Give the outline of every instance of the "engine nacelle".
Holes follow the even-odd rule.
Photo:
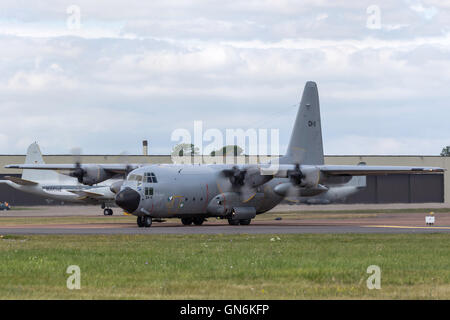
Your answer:
[[[236,207],[232,209],[231,215],[231,219],[236,220],[246,220],[255,218],[256,214],[256,209],[253,207]]]
[[[315,196],[327,191],[328,191],[328,188],[319,184],[313,187],[304,187],[293,185],[292,183],[288,182],[286,183],[282,183],[274,187],[273,191],[280,196],[285,197],[287,196],[292,197],[311,196]]]
[[[115,194],[117,194],[120,190],[124,182],[123,180],[121,181],[117,181],[113,183],[110,187],[110,191]]]
[[[80,183],[82,183],[86,185],[93,185],[102,182],[111,178],[112,174],[109,173],[99,166],[95,165],[90,165],[88,166],[83,166],[83,173],[82,175],[77,177]]]

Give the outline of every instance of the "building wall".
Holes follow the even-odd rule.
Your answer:
[[[432,156],[377,156],[370,155],[366,156],[325,156],[325,163],[338,165],[347,164],[356,164],[360,162],[364,162],[368,165],[384,165],[407,166],[417,166],[440,167],[446,169],[442,182],[439,182],[437,177],[433,178],[434,175],[431,175],[427,178],[416,176],[413,183],[417,184],[420,180],[425,181],[425,179],[436,179],[436,187],[439,183],[443,183],[444,202],[450,203],[450,157]],[[414,188],[414,192],[420,192],[418,188]],[[425,189],[421,192],[429,192],[429,190]],[[417,199],[418,195],[414,194]],[[434,191],[439,192],[439,189]]]

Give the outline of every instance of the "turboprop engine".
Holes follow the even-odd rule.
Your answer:
[[[113,174],[107,173],[104,169],[97,165],[83,165],[77,164],[77,166],[69,175],[77,178],[79,183],[82,183],[86,185],[93,185],[104,181],[111,178]]]
[[[239,193],[240,199],[244,202],[246,202],[253,198],[257,193],[256,188],[261,185],[272,179],[272,176],[268,175],[261,175],[259,168],[255,166],[251,166],[244,168],[239,168],[238,166],[234,166],[231,168],[222,170],[221,175],[228,178],[235,192]]]
[[[279,195],[285,197],[313,196],[324,192],[328,190],[328,188],[320,184],[324,178],[319,169],[313,166],[305,166],[295,165],[295,169],[290,169],[285,171],[285,177],[289,178],[289,182],[282,183],[274,187],[274,192]]]

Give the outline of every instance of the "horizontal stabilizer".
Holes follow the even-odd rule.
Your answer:
[[[28,180],[17,177],[11,176],[6,176],[5,179],[13,182],[19,185],[28,186],[32,186],[37,185],[39,184],[33,181]]]

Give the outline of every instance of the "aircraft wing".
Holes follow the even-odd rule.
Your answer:
[[[72,171],[78,168],[76,164],[10,164],[5,166],[5,168],[14,169],[32,169],[45,170]],[[141,165],[135,164],[81,164],[80,166],[84,169],[93,166],[98,167],[110,172],[117,173],[125,173],[135,169]]]
[[[363,165],[365,166],[355,165],[320,165],[316,166],[321,172],[326,174],[335,176],[346,175],[359,176],[376,175],[399,174],[420,174],[439,173],[443,173],[445,169],[437,167],[422,167],[400,166],[371,166]]]
[[[104,197],[104,194],[101,193],[84,190],[68,190],[68,191],[77,195],[81,198],[91,198],[95,199]]]

